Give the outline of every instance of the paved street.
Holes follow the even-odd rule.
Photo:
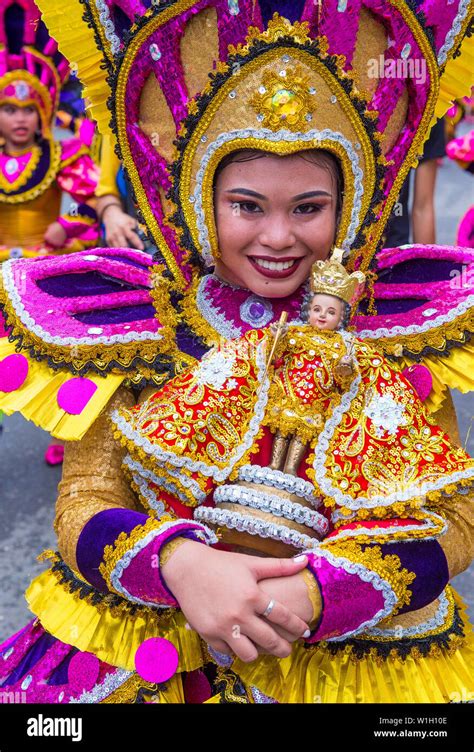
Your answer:
[[[0,440],[0,587],[2,601],[0,605],[0,641],[21,627],[31,618],[22,595],[30,580],[45,566],[36,562],[36,556],[47,548],[54,548],[55,540],[52,528],[56,490],[60,477],[60,470],[47,467],[42,459],[49,438],[41,431],[17,416],[4,419],[4,430]],[[457,222],[470,203],[474,202],[474,176],[464,173],[454,165],[446,160],[446,164],[440,169],[437,188],[438,242],[442,244],[454,244]],[[474,396],[454,394],[455,401],[459,416],[461,435],[465,439],[471,418],[474,413]],[[471,618],[474,618],[474,564],[470,569],[454,580],[457,589],[469,603]],[[474,454],[474,427],[468,445],[470,451]]]

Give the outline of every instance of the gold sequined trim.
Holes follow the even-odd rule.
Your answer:
[[[127,102],[126,97],[130,71],[135,61],[136,55],[148,38],[161,26],[177,15],[181,16],[188,9],[195,4],[195,0],[179,0],[171,6],[165,8],[134,34],[128,46],[121,64],[115,92],[115,111],[117,136],[122,155],[122,159],[133,187],[135,195],[146,225],[152,234],[165,259],[167,266],[181,289],[185,287],[186,281],[178,263],[170,249],[153,212],[132,155],[127,134]],[[143,16],[151,15],[148,10]]]
[[[138,525],[128,533],[124,532],[120,533],[113,545],[107,545],[104,549],[103,560],[99,567],[100,573],[104,579],[110,591],[117,593],[111,582],[111,576],[119,561],[153,530],[159,530],[166,523],[170,522],[174,519],[168,515],[163,515],[159,521],[153,518],[149,517],[143,525]]]

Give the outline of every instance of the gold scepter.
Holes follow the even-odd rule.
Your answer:
[[[257,393],[257,400],[259,397],[265,382],[268,372],[270,366],[278,343],[281,337],[284,332],[286,323],[288,319],[288,315],[286,311],[283,311],[278,322],[273,341],[272,347],[266,363],[260,387]]]

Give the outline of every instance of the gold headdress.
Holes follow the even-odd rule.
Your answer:
[[[312,267],[311,274],[310,289],[313,294],[321,293],[338,297],[353,307],[361,296],[363,292],[365,281],[365,276],[362,272],[358,271],[349,274],[340,262],[342,254],[336,252],[332,254],[331,258],[325,261],[319,260]]]
[[[268,23],[267,9],[278,5],[254,0],[142,0],[37,0],[45,21],[64,54],[75,62],[100,129],[107,133],[110,122],[143,217],[173,278],[183,290],[195,272],[194,260],[211,264],[218,253],[213,201],[213,186],[218,163],[229,153],[252,147],[283,156],[310,149],[326,149],[339,160],[344,178],[344,197],[336,242],[345,252],[344,263],[350,269],[368,270],[381,243],[384,229],[405,177],[416,161],[434,119],[443,115],[454,98],[470,91],[473,61],[472,42],[468,37],[473,12],[467,0],[388,0],[382,3],[371,0],[300,0],[284,4],[293,22],[276,15]]]

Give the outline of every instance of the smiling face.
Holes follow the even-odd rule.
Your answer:
[[[220,255],[216,261],[215,273],[222,279],[266,298],[279,298],[291,295],[308,279],[312,265],[317,259],[327,259],[335,239],[336,229],[337,186],[334,166],[328,158],[319,165],[308,156],[291,155],[283,157],[265,154],[255,159],[230,162],[218,174],[215,187],[215,213]]]
[[[0,105],[0,134],[5,140],[7,149],[20,149],[27,148],[33,144],[35,139],[35,134],[39,126],[39,115],[35,106],[31,105],[20,107],[13,104]]]
[[[341,322],[344,310],[343,305],[343,301],[333,296],[319,293],[313,296],[313,298],[310,304],[308,320],[309,325],[319,329],[328,330],[335,330]]]

